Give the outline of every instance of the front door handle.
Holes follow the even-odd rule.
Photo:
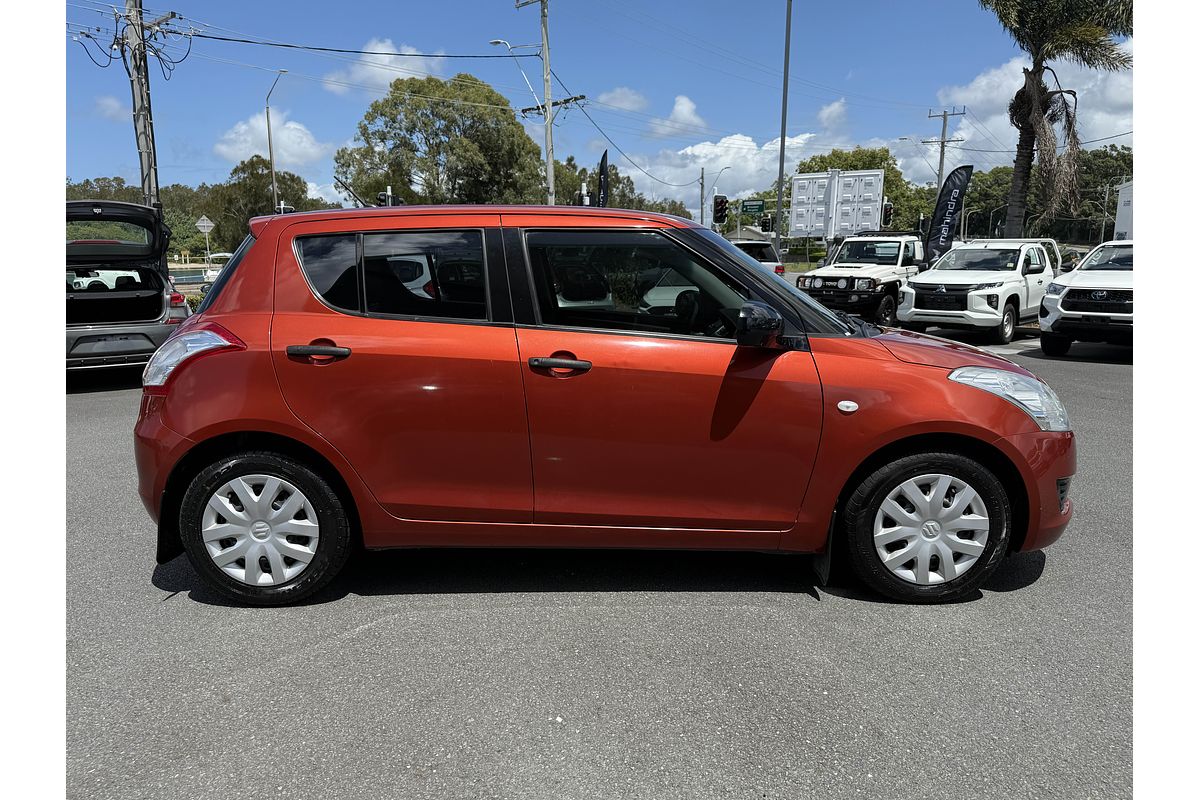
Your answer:
[[[289,357],[313,359],[316,364],[332,360],[344,359],[350,356],[352,352],[350,348],[330,345],[311,345],[290,345],[286,347],[286,352]]]
[[[578,372],[586,372],[592,368],[592,362],[583,360],[549,357],[531,357],[528,361],[530,367],[534,369],[561,370],[566,370]]]

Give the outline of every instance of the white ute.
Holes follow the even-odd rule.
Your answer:
[[[1066,355],[1073,341],[1107,342],[1117,344],[1133,344],[1133,240],[1108,241],[1096,247],[1084,258],[1078,268],[1059,277],[1048,287],[1039,312],[1042,352],[1052,356]]]
[[[1053,263],[1041,243],[1016,240],[975,240],[946,252],[931,269],[910,280],[902,290],[898,316],[904,328],[923,331],[927,326],[989,330],[993,342],[1009,343],[1019,323],[1037,319],[1042,298],[1054,278]]]
[[[796,286],[827,307],[856,315],[885,326],[895,325],[901,287],[918,272],[918,264],[924,261],[923,245],[919,235],[881,231],[867,235],[861,234],[846,238],[825,265],[798,278]]]

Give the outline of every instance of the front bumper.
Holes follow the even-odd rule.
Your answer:
[[[813,299],[828,308],[859,314],[872,313],[877,310],[885,292],[860,291],[833,289],[800,289],[806,293]]]
[[[1069,480],[1076,474],[1076,443],[1074,432],[1037,431],[1003,438],[996,443],[1009,452],[1010,456],[1021,472],[1028,498],[1028,524],[1024,532],[1014,531],[1014,538],[1019,537],[1018,551],[1028,551],[1042,549],[1056,542],[1061,536],[1073,517],[1073,504],[1068,493]]]
[[[979,290],[965,293],[965,308],[946,309],[916,308],[916,291],[910,286],[903,287],[900,291],[900,299],[897,316],[901,322],[915,322],[948,327],[995,328],[1001,325],[1003,320],[1000,300],[1004,290],[1000,288]],[[996,298],[997,307],[993,308],[988,301],[989,294]]]
[[[66,332],[66,369],[78,369],[145,364],[161,344],[177,329],[179,325],[155,322],[143,324],[67,327]]]
[[[1113,314],[1067,311],[1061,309],[1061,296],[1044,296],[1039,309],[1039,325],[1042,331],[1068,337],[1074,340],[1120,343],[1132,343],[1133,333],[1133,314]]]

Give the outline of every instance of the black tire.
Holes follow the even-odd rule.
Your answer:
[[[1011,506],[1004,487],[991,471],[972,459],[955,453],[935,452],[908,456],[884,465],[867,476],[849,497],[844,506],[842,530],[844,552],[848,553],[851,566],[856,575],[872,589],[888,597],[908,603],[933,603],[953,601],[974,592],[990,577],[1006,554],[1011,534]],[[893,574],[884,564],[874,545],[874,528],[876,515],[890,491],[905,481],[929,473],[946,474],[964,481],[974,488],[988,510],[989,526],[987,542],[976,563],[960,576],[940,584],[919,585]]]
[[[266,451],[252,451],[223,457],[203,470],[194,478],[186,491],[180,507],[179,528],[182,544],[192,565],[207,585],[229,598],[248,605],[273,606],[297,602],[326,586],[343,568],[351,551],[353,539],[349,518],[341,500],[324,478],[304,464],[289,457]],[[209,500],[223,484],[239,475],[263,474],[282,478],[295,486],[311,503],[316,513],[320,532],[314,555],[306,568],[292,580],[271,586],[253,586],[239,581],[223,572],[208,554],[201,536],[202,515]]]
[[[904,322],[899,325],[902,329],[920,333],[924,333],[928,330],[928,325],[924,323]]]
[[[875,315],[875,324],[880,326],[889,327],[894,327],[897,323],[897,304],[896,297],[889,293],[881,298],[880,303]]]
[[[992,343],[999,344],[1008,344],[1012,339],[1015,334],[1017,323],[1017,309],[1010,303],[1005,305],[1000,325],[990,330],[990,339]]]
[[[1044,332],[1040,334],[1040,347],[1043,353],[1049,356],[1065,356],[1068,352],[1071,346],[1073,340],[1065,336]]]

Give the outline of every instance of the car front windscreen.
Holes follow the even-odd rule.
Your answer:
[[[846,241],[836,256],[835,264],[855,264],[894,265],[897,261],[900,248],[899,242],[873,241]]]
[[[946,253],[934,266],[933,270],[1013,271],[1017,269],[1020,253],[1020,249],[964,248],[956,248]]]
[[[736,247],[749,255],[757,261],[761,263],[773,263],[779,261],[772,246],[765,243],[760,244],[756,243],[738,243]]]
[[[1080,266],[1080,270],[1133,271],[1133,254],[1132,245],[1105,245],[1097,248]]]

